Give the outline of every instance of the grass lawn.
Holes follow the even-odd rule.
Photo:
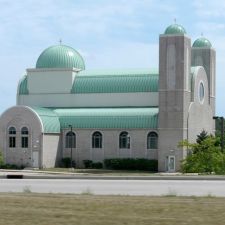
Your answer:
[[[142,171],[128,170],[130,171],[122,170],[118,170],[100,169],[72,169],[71,171],[71,168],[48,168],[46,169],[42,169],[39,171],[56,172],[62,172],[79,173],[86,173],[96,175],[110,175],[121,176],[125,175],[129,176],[140,176],[138,175],[147,176],[157,174],[152,172],[146,171]]]
[[[142,197],[120,196],[107,196],[85,195],[40,194],[26,193],[20,194],[6,193],[8,194],[0,194],[0,225],[33,225],[63,225],[71,224],[80,225],[112,225],[116,224],[121,225],[178,225],[225,225],[225,198],[220,198],[206,197],[202,198],[192,197]]]

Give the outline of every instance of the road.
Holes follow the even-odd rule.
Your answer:
[[[175,180],[95,180],[63,179],[18,179],[0,179],[0,192],[24,192],[47,193],[64,193],[85,194],[112,195],[146,195],[150,196],[171,195],[194,196],[221,196],[225,197],[225,181],[214,181],[196,180],[198,181],[182,180],[179,181]]]

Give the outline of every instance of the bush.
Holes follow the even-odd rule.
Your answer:
[[[103,163],[101,162],[94,162],[91,160],[83,160],[84,165],[86,169],[99,169],[103,168]]]
[[[218,145],[218,141],[217,138],[213,137],[208,137],[201,141],[202,142],[192,144],[187,142],[182,143],[185,147],[187,146],[191,151],[192,153],[187,156],[185,160],[182,161],[181,170],[185,173],[209,173],[224,174],[225,172],[225,154],[223,153]]]
[[[23,169],[26,167],[24,165],[20,165],[20,166],[13,164],[2,164],[1,166],[0,164],[0,169],[13,169],[18,170]]]
[[[101,162],[93,162],[92,164],[92,168],[95,169],[102,169],[103,167],[103,163]]]
[[[129,158],[114,158],[112,159],[106,159],[104,160],[104,164],[107,169],[124,170],[137,170],[148,171],[157,172],[158,170],[158,162],[157,160],[153,160],[141,158],[135,158],[137,159]]]
[[[66,168],[70,168],[71,166],[71,158],[69,157],[65,157],[67,158],[62,158],[62,167]],[[74,162],[73,160],[72,163],[72,167],[74,163]]]
[[[83,163],[86,169],[92,168],[92,165],[93,161],[91,160],[83,160]]]
[[[0,168],[3,164],[4,165],[3,155],[0,149]]]

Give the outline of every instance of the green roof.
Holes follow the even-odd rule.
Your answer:
[[[27,86],[27,75],[25,75],[20,81],[18,87],[18,94],[21,95],[28,95],[29,93]]]
[[[45,133],[60,133],[60,128],[63,129],[68,128],[70,124],[75,129],[122,129],[143,128],[156,129],[158,125],[158,108],[95,108],[59,108],[55,109],[45,108],[31,107],[40,117],[42,121],[44,128]]]
[[[70,47],[65,45],[56,45],[48,48],[43,51],[39,57],[36,64],[36,68],[75,68],[83,70],[85,69],[85,66],[84,61],[80,54],[77,51]]]
[[[212,46],[211,42],[207,39],[203,37],[199,37],[201,38],[196,39],[192,46],[192,47],[201,48],[211,48]]]
[[[154,69],[123,69],[117,70],[88,70],[80,71],[76,76],[70,93],[119,93],[140,92],[158,92],[158,70]],[[27,76],[24,76],[21,80],[19,84],[19,89],[18,91],[19,95],[25,95],[29,94],[27,86]]]
[[[137,92],[158,92],[158,71],[149,69],[129,69],[131,70],[125,69],[127,70],[91,70],[83,71],[79,72],[75,78],[71,93],[116,93]]]
[[[35,107],[31,107],[39,116],[43,125],[44,133],[60,133],[60,122],[57,114],[51,109],[47,108]]]
[[[182,34],[186,34],[186,32],[183,26],[182,26],[178,24],[171,24],[173,25],[168,26],[165,31],[164,34],[169,35],[167,34],[171,35]]]

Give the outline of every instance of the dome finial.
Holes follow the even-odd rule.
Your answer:
[[[177,22],[176,16],[174,19],[174,24],[178,23]]]
[[[201,37],[203,37],[203,32],[201,32]]]
[[[59,44],[62,45],[62,39],[60,38],[59,40]]]

